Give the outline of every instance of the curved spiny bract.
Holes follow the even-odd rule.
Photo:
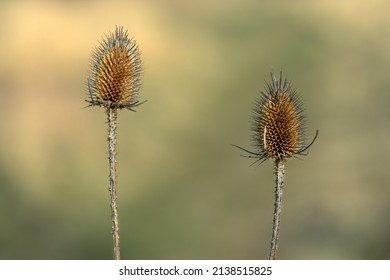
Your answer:
[[[118,109],[126,108],[132,110],[137,106],[141,104],[139,100],[139,91],[141,84],[141,80],[142,68],[139,49],[135,41],[128,37],[128,32],[117,26],[115,32],[105,36],[98,47],[94,49],[91,59],[91,69],[88,78],[88,100],[89,106],[98,106],[107,108]]]

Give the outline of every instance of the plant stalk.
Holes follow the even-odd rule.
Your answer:
[[[275,184],[276,182],[275,191],[275,202],[274,206],[273,225],[271,243],[270,245],[269,260],[275,260],[276,256],[278,241],[280,222],[280,217],[282,206],[282,199],[284,179],[285,169],[285,161],[277,159],[275,162],[275,173],[276,177]]]
[[[108,121],[109,127],[108,131],[109,153],[109,165],[110,173],[109,171],[110,184],[110,188],[109,188],[111,200],[110,206],[111,210],[112,230],[114,246],[114,260],[120,260],[119,229],[118,221],[117,200],[117,196],[116,191],[117,187],[116,166],[116,129],[117,113],[117,109],[108,107],[107,110]]]

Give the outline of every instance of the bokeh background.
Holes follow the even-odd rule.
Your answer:
[[[137,112],[121,111],[119,115],[118,142],[119,210],[122,258],[127,259],[267,259],[272,225],[274,176],[272,161],[250,167],[251,160],[240,157],[240,151],[229,145],[233,143],[249,148],[251,109],[271,70],[283,70],[303,97],[308,119],[308,139],[319,129],[319,137],[304,160],[292,159],[288,161],[278,253],[280,259],[390,259],[390,171],[388,166],[390,161],[390,96],[390,2],[385,0],[275,1],[242,0],[238,1],[209,0],[191,1],[1,1],[0,9],[0,259],[111,259],[113,255],[108,191],[107,126],[104,110],[100,108],[81,109],[86,105],[86,80],[92,48],[117,25],[123,25],[136,40],[142,51],[144,74],[141,98],[148,100]]]

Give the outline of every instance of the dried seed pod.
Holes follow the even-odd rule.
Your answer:
[[[109,150],[108,154],[109,164],[109,177],[111,204],[110,202],[111,211],[112,233],[114,244],[114,256],[115,260],[120,260],[120,245],[117,203],[116,146],[117,110],[125,108],[134,111],[134,107],[138,106],[143,103],[138,101],[138,94],[142,69],[139,50],[134,40],[128,38],[128,33],[123,31],[123,27],[116,27],[115,33],[111,33],[103,39],[99,47],[92,52],[91,69],[87,81],[89,97],[87,101],[90,106],[97,106],[104,107],[106,110],[108,125],[108,136]]]
[[[286,159],[296,155],[302,155],[314,142],[318,135],[318,131],[310,144],[305,147],[305,136],[306,128],[302,105],[299,97],[289,81],[280,74],[279,81],[271,71],[271,82],[266,82],[266,87],[265,92],[261,92],[261,96],[256,100],[252,125],[252,140],[255,151],[250,151],[235,145],[238,148],[248,153],[245,157],[256,158],[254,163],[259,162],[261,163],[269,158],[273,158],[275,165],[275,197],[273,221],[272,234],[270,246],[269,259],[272,260],[276,259],[279,232],[285,169]]]
[[[88,87],[89,99],[87,101],[90,106],[99,106],[107,108],[118,109],[126,108],[130,110],[144,102],[139,102],[138,94],[141,83],[141,77],[142,69],[139,49],[135,41],[128,37],[128,32],[117,26],[115,32],[105,36],[99,47],[93,50],[91,61],[91,69],[88,78]]]
[[[254,114],[252,124],[252,145],[256,148],[254,152],[235,146],[251,154],[246,157],[257,158],[257,162],[272,158],[278,161],[282,161],[295,155],[300,155],[309,148],[317,137],[318,131],[312,142],[307,146],[305,146],[306,136],[305,138],[306,127],[301,100],[289,81],[281,74],[278,80],[272,71],[271,74],[271,82],[266,82],[266,89],[256,101],[254,110]]]

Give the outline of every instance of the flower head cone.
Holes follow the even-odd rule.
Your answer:
[[[90,64],[91,68],[88,77],[88,100],[89,106],[98,106],[107,108],[118,109],[126,108],[132,110],[143,102],[139,101],[139,91],[141,84],[141,79],[142,69],[139,49],[135,41],[128,37],[128,32],[123,30],[123,27],[116,27],[115,33],[111,33],[105,37],[98,47],[93,51]]]
[[[272,71],[271,74],[271,81],[266,83],[265,89],[255,103],[251,130],[252,132],[252,144],[255,151],[249,151],[237,146],[251,155],[246,157],[257,158],[256,162],[262,162],[270,158],[280,161],[284,161],[287,159],[296,155],[301,155],[309,148],[316,138],[317,134],[311,143],[306,146],[306,129],[305,118],[301,99],[289,81],[280,73],[279,80]]]

